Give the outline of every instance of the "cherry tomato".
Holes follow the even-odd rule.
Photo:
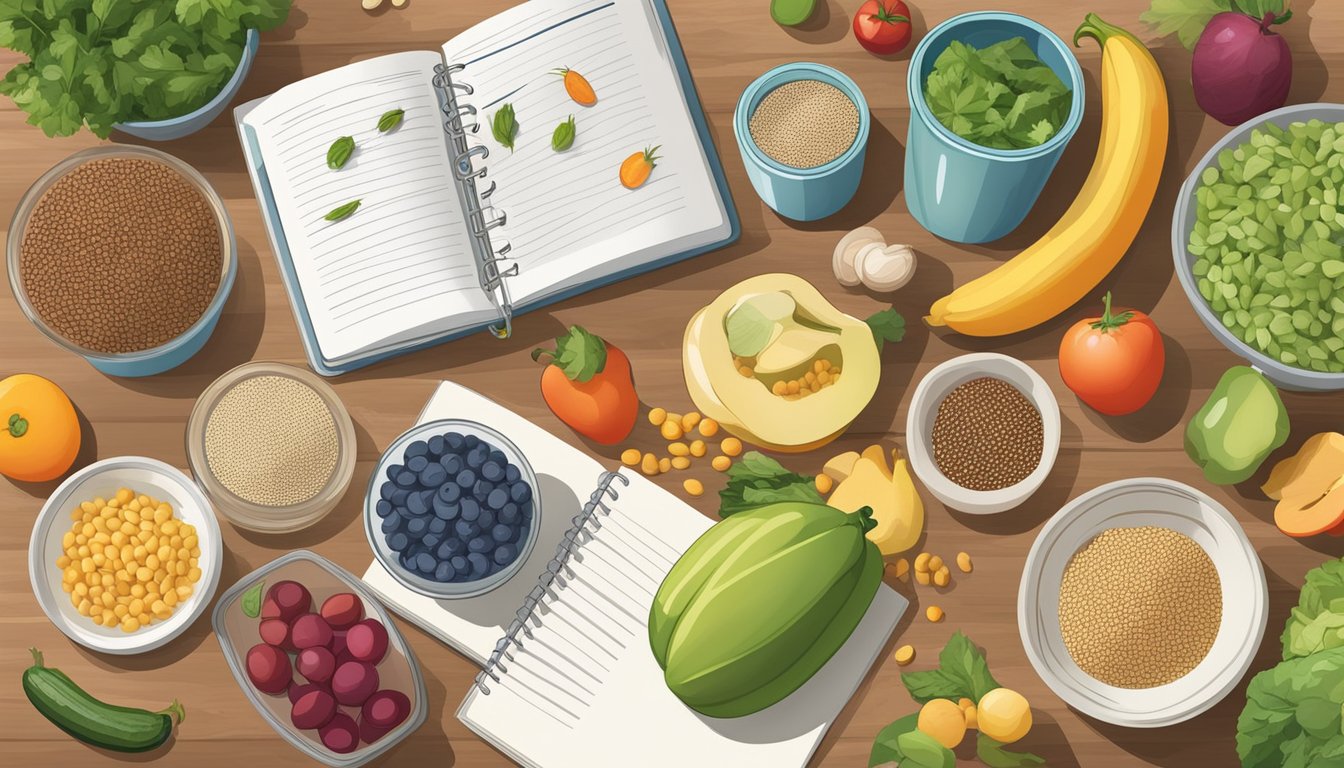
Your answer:
[[[855,36],[862,47],[875,54],[882,55],[889,55],[904,49],[910,41],[912,33],[908,6],[901,0],[868,0],[860,8],[854,18],[853,27]]]
[[[1163,374],[1165,358],[1163,340],[1155,324],[1146,314],[1133,310],[1112,311],[1109,291],[1104,298],[1104,311],[1101,317],[1082,320],[1071,327],[1062,340],[1059,353],[1059,367],[1064,383],[1085,403],[1103,414],[1120,415],[1131,413],[1145,405],[1155,393]]]

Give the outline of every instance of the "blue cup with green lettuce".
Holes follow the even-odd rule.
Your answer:
[[[911,58],[907,84],[911,115],[906,151],[905,184],[908,209],[920,224],[939,237],[956,242],[979,243],[995,240],[1014,230],[1028,214],[1081,121],[1085,99],[1082,69],[1064,41],[1039,23],[1013,13],[977,12],[956,16],[936,26],[920,42]]]

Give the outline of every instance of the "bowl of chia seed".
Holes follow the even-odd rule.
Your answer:
[[[1234,128],[1206,153],[1183,184],[1172,222],[1172,245],[1176,276],[1202,323],[1218,341],[1284,389],[1323,391],[1344,389],[1344,199],[1344,168],[1339,147],[1344,146],[1344,104],[1301,104],[1269,112]]]
[[[1054,465],[1060,443],[1061,421],[1057,402],[1047,383],[1030,366],[1009,356],[993,353],[973,353],[954,358],[935,367],[916,385],[907,419],[907,448],[911,469],[934,496],[950,508],[973,514],[994,514],[1017,507],[1038,490]]]

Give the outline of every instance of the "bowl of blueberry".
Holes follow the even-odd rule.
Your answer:
[[[510,579],[527,559],[536,541],[540,512],[536,477],[529,463],[513,443],[493,429],[468,420],[447,419],[420,424],[400,436],[384,452],[372,476],[365,504],[365,531],[376,557],[395,579],[414,592],[438,599],[468,598],[487,593]]]

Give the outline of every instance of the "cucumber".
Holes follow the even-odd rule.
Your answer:
[[[108,704],[89,695],[60,670],[44,666],[42,653],[33,647],[34,664],[23,672],[22,681],[25,694],[36,709],[56,726],[75,738],[90,745],[120,752],[142,752],[154,749],[165,743],[172,734],[174,725],[185,720],[185,710],[176,699],[165,709],[157,712]]]

